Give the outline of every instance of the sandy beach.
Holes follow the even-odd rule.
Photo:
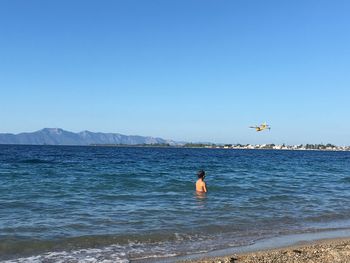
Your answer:
[[[346,263],[350,262],[350,237],[345,239],[330,239],[317,241],[310,243],[299,244],[292,246],[276,249],[265,250],[254,252],[239,254],[234,254],[229,256],[192,260],[180,261],[183,263],[224,263]]]

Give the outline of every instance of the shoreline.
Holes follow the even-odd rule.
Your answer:
[[[278,236],[260,240],[250,245],[236,247],[232,247],[208,252],[201,252],[194,254],[165,258],[151,259],[151,258],[135,260],[130,261],[134,263],[225,263],[302,263],[306,262],[313,263],[350,263],[350,228],[333,230],[327,230],[319,232],[311,232]]]
[[[204,257],[200,259],[177,261],[183,263],[320,263],[350,263],[350,237],[346,238],[338,238],[324,239],[306,242],[300,242],[290,246],[272,249],[268,249],[251,252],[241,253],[237,253],[225,256],[217,257]]]
[[[250,147],[226,147],[222,145],[214,146],[192,146],[168,145],[146,144],[96,144],[37,144],[6,144],[0,143],[0,146],[34,146],[65,147],[99,147],[104,148],[102,147],[115,148],[159,148],[182,149],[208,149],[239,150],[262,150],[285,151],[305,151],[328,152],[350,152],[350,146],[336,146],[336,148],[325,149],[297,148],[292,148],[292,146],[288,146],[285,148],[273,148],[259,147],[255,145],[251,145]]]

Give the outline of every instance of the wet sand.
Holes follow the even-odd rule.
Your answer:
[[[222,257],[208,258],[181,261],[181,262],[192,263],[269,263],[350,263],[350,238],[340,239],[330,239],[317,241],[309,243],[299,244],[283,248],[258,251],[256,252],[237,254]]]

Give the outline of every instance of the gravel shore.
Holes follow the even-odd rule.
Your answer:
[[[348,239],[337,239],[317,241],[310,244],[292,246],[285,248],[262,251],[243,254],[239,254],[217,258],[206,258],[198,260],[182,261],[188,263],[230,263],[350,263],[350,238]]]

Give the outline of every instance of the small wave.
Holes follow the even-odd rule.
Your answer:
[[[340,180],[344,183],[350,183],[350,177],[345,177]]]
[[[49,163],[55,163],[52,161],[40,159],[24,159],[26,160],[21,160],[20,163],[34,164]]]
[[[39,263],[44,262],[48,263],[61,262],[77,263],[84,262],[92,262],[96,263],[100,262],[107,263],[127,263],[131,260],[136,260],[175,257],[179,254],[168,250],[172,250],[170,242],[159,242],[151,244],[136,242],[129,242],[128,244],[122,245],[115,244],[99,248],[85,248],[73,250],[55,251],[44,252],[38,255],[33,255],[1,261],[3,263],[24,263],[28,262]]]
[[[94,262],[113,263],[111,262],[120,263],[127,263],[130,261],[126,258],[126,254],[122,251],[121,247],[116,246],[113,246],[102,249],[84,249],[67,252],[66,251],[58,252],[50,252],[43,254],[35,256],[26,257],[10,260],[2,261],[5,263],[23,263],[27,262],[38,263],[45,262],[49,263],[60,262],[68,262],[72,263],[85,262]]]
[[[216,249],[218,244],[209,236],[204,236],[180,233],[157,236],[150,236],[138,237],[126,236],[122,238],[114,236],[101,236],[81,237],[56,241],[31,241],[7,240],[2,242],[9,248],[0,257],[0,261],[4,263],[45,262],[49,263],[58,262],[97,262],[102,262],[106,263],[110,262],[125,263],[136,260],[143,260],[161,258],[166,258],[195,253],[203,249],[203,245],[206,249],[205,251]],[[23,253],[14,258],[15,252],[24,251]],[[112,242],[112,244],[106,244]]]

